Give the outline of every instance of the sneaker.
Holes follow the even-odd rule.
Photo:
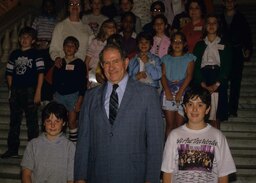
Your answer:
[[[3,159],[12,158],[18,158],[18,153],[12,152],[7,150],[4,154],[1,155],[2,160]]]

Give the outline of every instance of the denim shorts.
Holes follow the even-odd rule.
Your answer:
[[[182,102],[183,102],[183,98],[182,96],[182,101],[180,101],[180,103],[178,103],[174,100],[171,101],[167,100],[165,94],[163,94],[162,99],[162,109],[164,110],[171,111],[175,111],[183,117],[184,117],[184,111]]]
[[[53,97],[55,101],[60,103],[64,105],[68,111],[73,111],[75,106],[75,104],[77,101],[79,96],[79,92],[77,92],[65,95],[62,95],[57,92],[55,92]]]

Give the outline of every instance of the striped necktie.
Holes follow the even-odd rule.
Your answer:
[[[109,111],[109,121],[111,125],[113,125],[116,117],[117,116],[118,106],[118,95],[116,91],[117,88],[119,87],[118,84],[114,84],[113,87],[112,92],[110,96]]]

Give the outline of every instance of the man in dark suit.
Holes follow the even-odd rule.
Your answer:
[[[159,97],[157,92],[154,88],[135,81],[129,78],[126,71],[129,61],[121,49],[115,45],[107,45],[103,50],[100,56],[101,64],[108,81],[103,85],[90,90],[86,93],[84,103],[80,114],[78,138],[75,160],[75,166],[74,175],[77,183],[146,183],[159,183],[161,160],[162,160],[163,138],[163,120],[161,116],[161,110]],[[113,117],[112,90],[114,84],[119,84],[116,90],[118,97],[114,100],[118,102],[118,108],[116,117]]]

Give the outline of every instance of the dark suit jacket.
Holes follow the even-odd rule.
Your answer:
[[[143,183],[146,181],[153,183],[159,183],[160,169],[162,157],[163,139],[163,120],[161,116],[161,110],[159,97],[156,90],[137,81],[129,79],[126,88],[116,119],[113,126],[110,125],[104,106],[104,101],[107,85],[100,86],[91,90],[87,91],[81,113],[79,123],[79,128],[78,139],[75,158],[75,180],[87,179],[89,183]]]

